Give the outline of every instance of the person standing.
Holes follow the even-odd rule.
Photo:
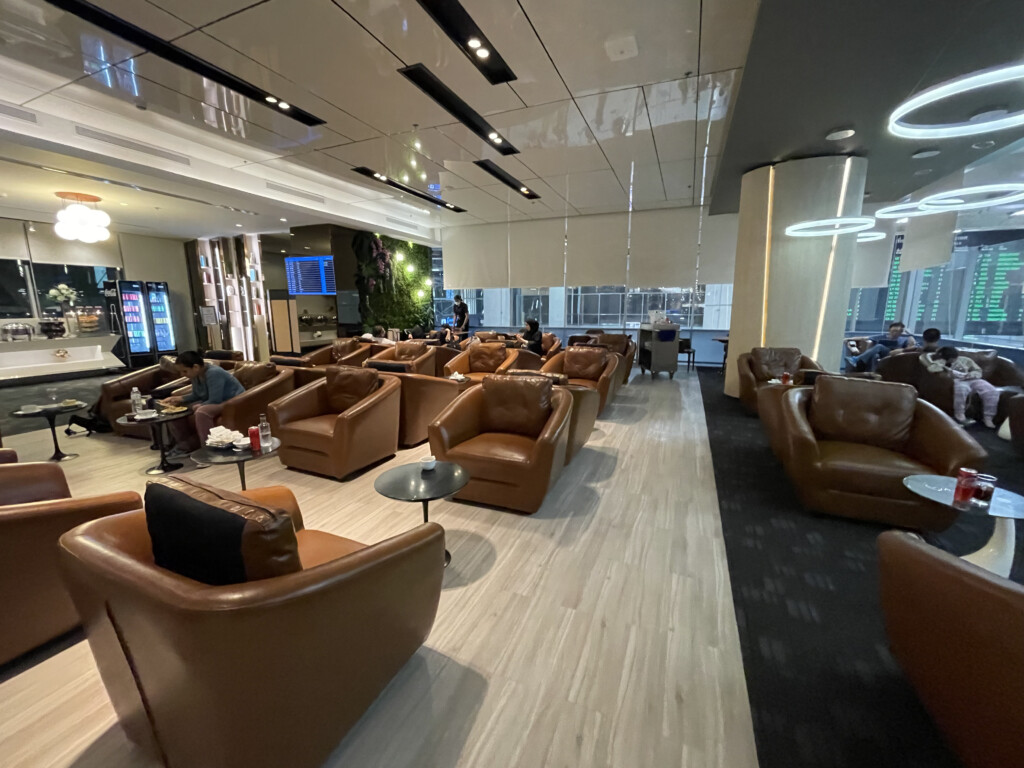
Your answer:
[[[871,344],[863,353],[855,356],[845,356],[845,361],[848,367],[856,371],[873,371],[878,361],[894,351],[901,350],[909,350],[917,347],[916,339],[911,335],[905,333],[905,325],[901,322],[894,322],[890,324],[887,334],[879,334],[868,339]]]
[[[533,318],[527,318],[525,322],[526,327],[523,331],[516,335],[517,340],[524,344],[528,350],[539,356],[543,356],[543,335],[539,328],[539,322]]]
[[[469,328],[469,316],[468,307],[463,301],[461,295],[456,294],[454,298],[454,305],[453,309],[454,321],[454,329],[457,334],[464,336],[468,334]]]
[[[983,379],[981,369],[973,359],[960,355],[956,347],[946,346],[934,352],[927,352],[921,355],[921,361],[927,368],[930,373],[941,373],[948,370],[952,377],[954,393],[953,400],[955,419],[962,424],[968,423],[966,416],[966,406],[971,393],[974,392],[978,394],[983,406],[983,422],[986,427],[995,429],[994,419],[997,413],[1000,396],[998,388]]]
[[[245,391],[243,385],[229,372],[214,364],[207,363],[197,351],[185,351],[176,357],[175,366],[180,374],[192,382],[192,391],[188,395],[167,397],[163,402],[172,405],[189,405],[195,413],[194,431],[189,419],[180,419],[167,423],[176,441],[176,445],[169,455],[174,458],[186,455],[204,444],[212,428],[223,411],[225,402]]]

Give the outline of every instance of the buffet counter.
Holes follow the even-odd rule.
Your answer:
[[[39,338],[15,341],[0,341],[0,383],[20,379],[125,367],[123,362],[112,353],[113,347],[121,337],[116,334],[51,339]],[[66,351],[67,355],[60,354],[60,350]]]

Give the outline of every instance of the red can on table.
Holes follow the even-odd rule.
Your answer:
[[[968,507],[973,497],[978,475],[978,471],[970,468],[961,468],[959,471],[956,484],[954,491],[953,506],[960,509]]]
[[[260,437],[259,428],[256,426],[251,426],[248,430],[248,435],[250,442],[250,447],[253,452],[258,452],[260,449]]]
[[[782,385],[788,385],[792,383],[792,375],[788,372],[783,372],[780,378]]]

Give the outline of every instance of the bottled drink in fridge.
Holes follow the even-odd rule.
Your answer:
[[[261,450],[269,450],[271,447],[271,430],[265,414],[260,414],[259,426],[260,444]]]

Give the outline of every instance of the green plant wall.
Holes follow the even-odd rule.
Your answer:
[[[360,314],[364,329],[369,330],[378,324],[388,328],[408,329],[418,324],[429,330],[434,324],[432,289],[426,282],[431,276],[431,251],[429,247],[361,231],[353,239],[353,251],[356,255]]]

